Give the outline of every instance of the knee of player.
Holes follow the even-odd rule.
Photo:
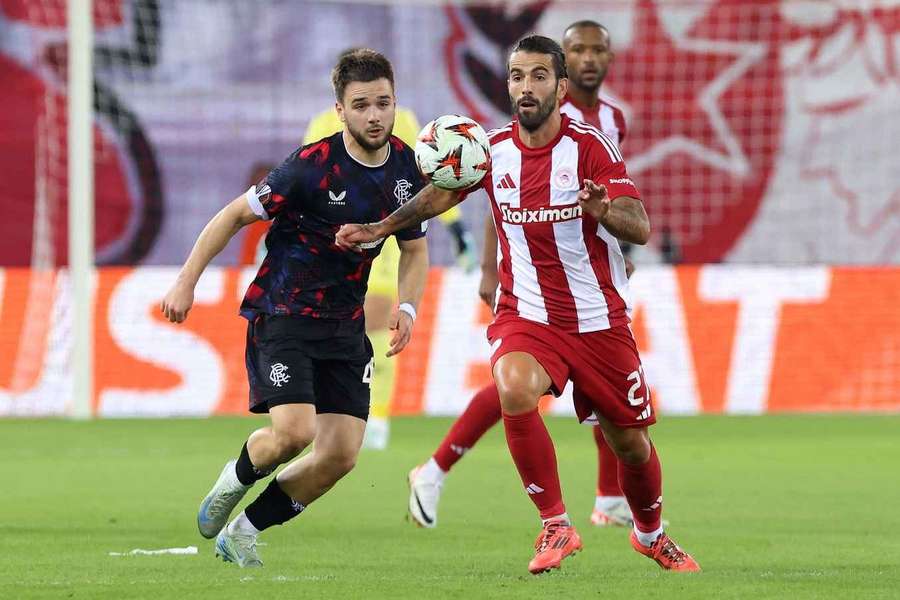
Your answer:
[[[305,448],[311,444],[315,436],[315,431],[314,427],[301,427],[285,430],[276,431],[276,439],[282,458],[288,460],[301,453]]]
[[[619,460],[626,464],[642,464],[649,460],[651,452],[651,446],[649,438],[645,429],[624,429],[620,435],[609,436],[613,438],[608,440],[613,450]]]
[[[531,411],[538,407],[539,395],[525,385],[517,385],[513,382],[507,382],[509,385],[497,386],[503,411],[509,414],[519,414]]]
[[[354,452],[343,452],[339,453],[330,453],[326,459],[326,467],[335,479],[339,479],[349,473],[356,465],[358,453]]]

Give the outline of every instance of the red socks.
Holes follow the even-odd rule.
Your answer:
[[[618,474],[618,460],[615,454],[607,442],[599,425],[592,428],[598,451],[598,473],[597,496],[623,496],[622,488],[619,483]]]
[[[538,410],[518,415],[502,414],[509,449],[527,492],[539,510],[542,520],[566,513],[559,481],[555,451],[552,441]]]
[[[495,385],[491,384],[479,390],[473,397],[465,410],[454,423],[433,456],[439,467],[446,472],[470,449],[474,446],[484,433],[498,422],[501,418],[501,406],[498,392]]]
[[[660,463],[654,446],[651,443],[651,452],[648,461],[640,465],[630,465],[619,461],[618,471],[621,487],[632,511],[636,527],[639,531],[648,533],[657,531],[661,526],[662,496],[662,480]]]

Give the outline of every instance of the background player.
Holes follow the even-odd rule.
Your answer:
[[[337,109],[345,126],[341,132],[295,151],[287,160],[217,214],[203,230],[177,280],[161,304],[168,320],[182,322],[193,302],[193,290],[204,268],[242,226],[259,219],[275,219],[267,235],[267,254],[241,305],[241,314],[249,320],[246,351],[251,412],[271,414],[271,426],[252,432],[236,460],[229,461],[198,511],[198,525],[203,537],[216,537],[216,554],[243,567],[262,565],[255,548],[259,532],[295,517],[354,467],[362,440],[369,409],[369,388],[373,367],[373,351],[364,331],[363,304],[370,265],[380,251],[385,239],[374,240],[359,253],[347,252],[334,245],[334,234],[343,222],[384,217],[423,186],[411,149],[391,134],[394,118],[393,70],[387,58],[371,50],[359,50],[341,58],[332,73]],[[429,268],[424,225],[397,231],[400,246],[399,287],[401,301],[389,354],[400,352],[408,343]],[[252,484],[299,454],[315,440],[314,449],[282,470],[244,511],[226,527],[230,513]]]
[[[389,239],[382,248],[382,254],[373,262],[365,304],[366,331],[371,341],[376,356],[383,357],[389,348],[390,331],[389,327],[392,311],[397,301],[397,282],[398,248],[395,242]],[[377,360],[371,388],[371,408],[364,441],[365,448],[384,449],[388,444],[390,405],[396,364],[395,360]],[[462,218],[462,212],[457,206],[438,217],[451,234],[457,265],[468,271],[475,268],[474,241]],[[304,145],[329,136],[342,129],[343,125],[336,110],[332,106],[315,116],[310,122],[303,140]],[[411,147],[415,147],[417,135],[421,127],[415,115],[410,109],[398,106],[395,113],[394,135]],[[348,49],[343,55],[355,49]]]
[[[575,22],[565,29],[562,46],[565,52],[569,83],[568,91],[561,104],[560,112],[593,125],[621,145],[626,133],[624,114],[619,108],[598,94],[613,58],[609,31],[597,22],[586,20]],[[492,382],[476,393],[429,460],[411,471],[408,478],[410,489],[408,508],[410,516],[419,526],[436,527],[438,503],[445,477],[454,464],[492,427],[501,419],[500,398]],[[598,449],[598,479],[595,503],[590,522],[599,526],[609,525],[632,526],[632,513],[618,483],[616,457],[598,426],[591,429]],[[486,220],[479,292],[482,299],[493,310],[499,283],[497,268],[497,235],[490,213]],[[626,272],[629,277],[635,266],[625,257]]]
[[[665,534],[661,521],[662,500],[661,467],[646,426],[656,422],[638,353],[628,323],[628,284],[617,238],[643,244],[649,240],[649,220],[616,146],[600,130],[562,115],[558,109],[567,89],[565,57],[558,43],[539,35],[521,39],[508,58],[508,89],[517,120],[491,133],[492,173],[481,181],[490,198],[503,256],[500,268],[501,291],[495,320],[487,332],[493,347],[493,375],[500,396],[508,445],[526,491],[538,509],[543,523],[528,570],[534,574],[558,567],[563,559],[581,548],[581,541],[564,508],[553,443],[538,411],[539,398],[549,390],[558,395],[569,380],[573,381],[573,397],[580,420],[597,419],[619,460],[618,476],[635,518],[631,539],[632,547],[664,568],[679,571],[698,571],[700,566]],[[351,248],[422,221],[459,202],[465,195],[428,186],[392,215],[377,223],[343,225],[337,236],[337,243]],[[513,185],[496,188],[496,182],[510,178]]]

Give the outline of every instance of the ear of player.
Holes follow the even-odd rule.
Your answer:
[[[458,115],[443,115],[426,124],[417,137],[415,152],[416,162],[421,172],[437,187],[448,190],[461,190],[477,185],[486,174],[490,166],[490,144],[483,128],[476,122],[470,118]]]

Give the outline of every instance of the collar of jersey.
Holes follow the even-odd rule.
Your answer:
[[[341,133],[340,139],[346,155],[361,166],[374,169],[382,167],[387,163],[391,155],[391,148],[390,135],[386,144],[388,148],[388,151],[384,160],[382,163],[375,165],[368,164],[361,161],[354,156],[346,146],[343,139],[343,134]]]
[[[515,145],[523,154],[537,155],[546,153],[552,151],[552,149],[559,141],[567,129],[570,119],[567,115],[562,114],[559,130],[555,137],[546,144],[542,146],[534,148],[528,147],[521,141],[519,134],[519,124],[517,120],[513,122],[513,127],[512,138]]]

